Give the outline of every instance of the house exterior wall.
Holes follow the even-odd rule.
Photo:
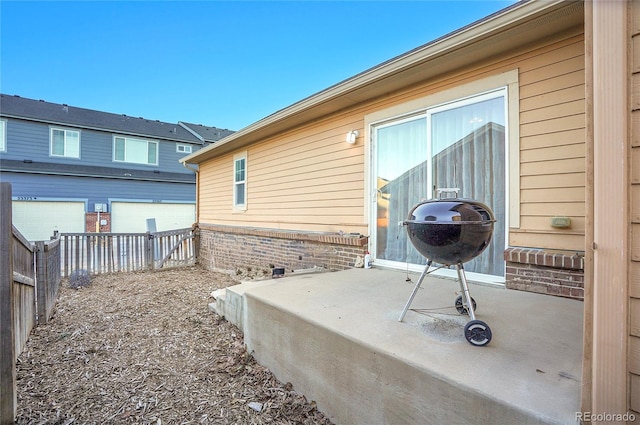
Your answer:
[[[510,230],[509,244],[513,246],[523,246],[580,251],[584,250],[585,210],[585,114],[584,38],[581,34],[540,50],[539,54],[531,55],[520,65],[520,228]],[[553,215],[570,217],[572,226],[568,229],[555,230],[550,225],[550,219]]]
[[[12,183],[13,197],[23,200],[41,200],[48,199],[83,200],[87,203],[88,211],[92,211],[95,203],[108,203],[114,200],[146,201],[159,203],[172,201],[193,203],[195,199],[195,185],[191,183],[178,183],[114,179],[51,175],[31,175],[24,173],[11,173],[7,172],[2,174],[3,181],[8,181]]]
[[[211,225],[200,226],[200,257],[207,259],[205,264],[212,269],[227,270],[240,274],[254,270],[258,277],[270,276],[272,268],[284,268],[286,273],[295,270],[318,268],[329,270],[341,270],[354,267],[358,258],[363,262],[366,249],[367,238],[360,235],[337,235],[315,234],[281,231],[274,229],[248,229]]]
[[[247,211],[234,211],[232,205],[233,169],[233,152],[202,163],[198,179],[199,219],[202,228],[209,224],[231,226],[316,232],[369,234],[369,208],[372,203],[368,193],[369,143],[365,116],[406,104],[489,77],[516,70],[518,81],[518,140],[509,143],[519,147],[519,152],[509,164],[516,178],[508,183],[518,189],[512,199],[520,199],[510,206],[517,218],[509,230],[508,240],[510,246],[505,255],[517,283],[513,288],[545,292],[580,298],[581,289],[548,290],[537,276],[552,273],[558,268],[528,261],[529,256],[511,255],[511,251],[524,247],[537,250],[542,254],[564,257],[577,268],[563,269],[576,289],[581,286],[583,262],[569,260],[584,253],[585,217],[585,110],[584,29],[578,27],[557,36],[548,36],[538,44],[525,46],[504,56],[489,58],[475,65],[387,95],[374,101],[331,114],[246,147],[247,161]],[[566,229],[551,228],[550,221],[553,216],[565,216],[571,218],[571,227]],[[349,130],[357,130],[361,133],[355,145],[343,142]]]
[[[2,180],[11,182],[14,201],[33,203],[34,211],[40,211],[43,203],[58,202],[80,202],[84,205],[85,219],[81,228],[88,232],[96,232],[96,204],[105,204],[107,209],[102,211],[101,219],[107,222],[99,228],[101,232],[111,232],[114,219],[121,229],[124,223],[130,226],[135,226],[138,232],[146,232],[146,222],[140,218],[135,222],[131,216],[111,215],[113,202],[136,202],[145,204],[144,211],[147,217],[159,218],[164,212],[164,207],[170,204],[190,204],[195,210],[195,183],[179,183],[100,178],[92,178],[73,176],[33,174],[2,172]],[[21,232],[31,238],[41,239],[52,235],[54,227],[63,232],[69,232],[73,230],[55,227],[53,218],[45,215],[41,217],[51,229],[38,237],[22,229],[16,224]],[[185,225],[179,227],[189,227],[193,221],[193,211],[189,217],[184,216]],[[157,230],[170,230],[176,227],[165,226]]]
[[[86,213],[85,220],[86,220],[85,227],[88,232],[111,232],[111,213],[104,213],[90,212]]]
[[[367,251],[366,238],[357,237],[367,232],[363,207],[364,175],[362,147],[355,147],[355,156],[341,140],[347,129],[333,129],[330,122],[313,128],[303,143],[299,142],[300,133],[289,134],[280,139],[261,143],[247,151],[247,211],[233,210],[233,154],[202,164],[199,175],[199,218],[201,237],[200,262],[209,268],[236,271],[244,266],[268,270],[272,266],[294,269],[317,267],[333,270],[350,268],[362,261]],[[284,235],[287,230],[300,230],[294,239]],[[331,234],[325,237],[317,237],[316,232]]]
[[[233,154],[202,164],[200,174],[200,222],[233,225],[248,225],[267,228],[350,233],[357,232],[366,234],[367,228],[364,212],[364,172],[363,149],[362,145],[352,147],[342,141],[349,128],[348,123],[341,128],[334,128],[335,123],[328,119],[306,130],[304,135],[299,132],[292,132],[250,147],[247,151],[247,211],[234,211],[232,206],[233,168]]]
[[[165,172],[192,174],[193,172],[187,169],[179,163],[179,159],[185,155],[176,151],[176,142],[135,136],[140,139],[158,142],[158,165],[151,165],[117,162],[113,162],[113,139],[114,133],[94,130],[82,129],[77,127],[64,125],[50,125],[46,123],[6,118],[7,148],[1,155],[3,159],[26,160],[31,160],[35,162],[51,162],[76,165],[125,168],[144,170],[161,169]],[[70,158],[55,156],[50,156],[50,131],[51,127],[80,131],[80,158]],[[193,151],[198,150],[201,146],[197,144],[192,144]],[[190,144],[186,142],[178,142],[182,144]]]
[[[126,136],[158,143],[158,165],[148,165],[113,161],[113,136],[122,134],[79,127],[71,125],[55,125],[44,122],[8,117],[1,117],[5,123],[6,139],[6,149],[0,153],[0,158],[5,161],[31,162],[23,165],[21,171],[8,171],[6,167],[0,171],[0,180],[11,183],[14,201],[79,201],[85,203],[85,218],[81,226],[88,231],[95,231],[95,204],[106,204],[108,214],[111,210],[111,201],[125,201],[149,203],[149,215],[158,214],[162,203],[184,203],[195,204],[195,177],[193,171],[184,167],[179,161],[185,154],[177,151],[176,144],[191,145],[193,152],[201,148],[201,144],[184,141],[165,140],[141,136]],[[70,158],[50,155],[50,131],[51,127],[80,131],[80,158]],[[101,227],[101,231],[110,231],[111,217],[102,217],[108,224]],[[45,164],[59,164],[60,168],[48,166],[44,172],[41,166]],[[145,225],[139,225],[139,231],[145,231]],[[45,224],[54,227],[51,220]],[[48,221],[46,215],[42,221]],[[29,171],[32,164],[34,171]],[[189,222],[194,220],[190,215]],[[120,221],[127,217],[119,217]]]
[[[535,54],[529,54],[519,67],[520,103],[520,182],[519,227],[509,229],[509,248],[504,252],[507,263],[506,282],[508,288],[583,299],[584,289],[585,185],[585,79],[584,36],[580,34],[542,48]],[[553,229],[549,223],[553,216],[570,217],[571,227],[567,229]]]

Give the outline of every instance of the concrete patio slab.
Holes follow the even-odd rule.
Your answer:
[[[456,280],[428,276],[402,323],[398,318],[418,276],[398,271],[373,268],[304,275],[247,284],[228,288],[226,300],[232,292],[233,308],[227,320],[237,321],[244,333],[246,346],[259,363],[269,368],[280,381],[292,383],[296,391],[317,402],[318,408],[339,424],[574,424],[580,407],[580,385],[582,354],[583,302],[474,284],[470,285],[471,294],[477,302],[477,318],[487,323],[493,332],[492,342],[484,347],[471,346],[464,338],[463,329],[468,317],[459,315],[453,306],[460,287]]]

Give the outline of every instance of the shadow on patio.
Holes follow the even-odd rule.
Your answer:
[[[427,276],[403,322],[397,320],[418,276],[399,271],[375,269],[347,269],[339,272],[290,275],[283,279],[244,283],[217,294],[215,310],[243,330],[248,350],[282,382],[291,382],[297,392],[316,402],[319,409],[338,424],[441,424],[445,423],[466,424],[559,424],[576,423],[576,413],[580,408],[580,384],[582,361],[583,302],[470,283],[471,294],[477,302],[476,317],[491,326],[494,338],[487,347],[473,347],[464,338],[463,329],[468,317],[459,315],[453,305],[460,288],[456,280]]]

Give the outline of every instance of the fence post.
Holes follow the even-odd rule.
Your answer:
[[[45,245],[44,241],[35,241],[36,253],[36,288],[37,324],[41,324],[46,322],[46,295],[48,292],[48,286],[46,268],[46,262]]]
[[[155,267],[155,249],[154,236],[151,232],[146,232],[147,236],[145,239],[146,247],[147,268],[152,271]]]
[[[13,279],[13,256],[12,207],[12,193],[11,184],[4,182],[0,182],[0,424],[13,424],[16,413],[17,403],[15,358],[14,316],[13,307],[14,290]]]
[[[200,234],[200,230],[197,224],[195,225],[194,225],[192,229],[192,233],[194,237],[194,253],[193,251],[194,257],[194,264],[198,264],[199,262],[200,250],[200,241],[201,243]]]

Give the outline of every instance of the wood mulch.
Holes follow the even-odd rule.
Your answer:
[[[52,320],[34,329],[17,363],[18,424],[332,424],[316,407],[315,403],[296,393],[290,383],[279,383],[268,369],[259,365],[245,350],[242,332],[209,309],[211,291],[238,283],[232,276],[194,267],[155,272],[119,273],[92,277],[89,286],[73,289],[64,281]]]

